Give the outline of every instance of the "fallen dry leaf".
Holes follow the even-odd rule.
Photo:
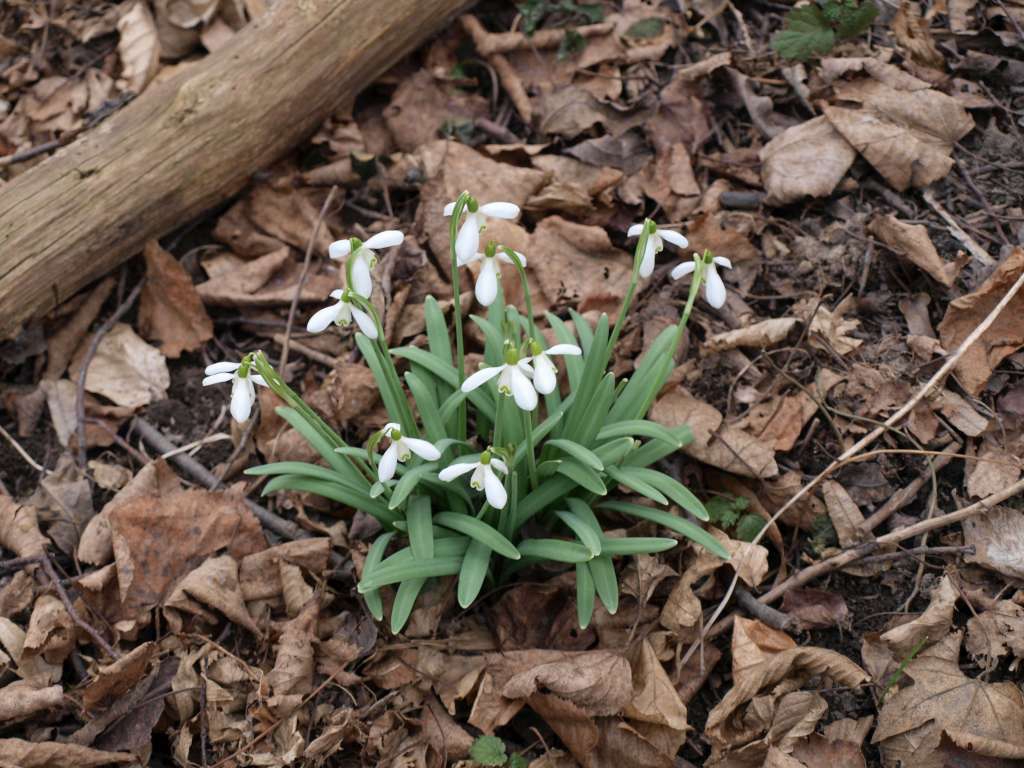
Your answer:
[[[986,513],[963,520],[964,544],[974,547],[974,553],[965,555],[965,559],[1015,579],[1024,579],[1024,512],[1005,506],[997,506]]]
[[[783,205],[808,197],[825,197],[831,194],[856,158],[856,150],[833,126],[826,117],[820,116],[787,129],[773,138],[760,151],[762,181],[767,194],[765,202],[770,205]]]
[[[62,673],[62,664],[49,664],[43,657],[24,652],[26,633],[9,619],[4,617],[0,617],[0,643],[7,655],[15,663],[15,670],[20,677],[37,688],[42,688],[60,681]]]
[[[993,669],[1006,654],[1013,654],[1014,660],[1010,665],[1011,673],[1018,668],[1020,660],[1024,658],[1024,607],[1011,600],[998,600],[991,607],[968,619],[965,647],[968,652],[988,669]]]
[[[116,23],[119,36],[118,51],[122,65],[122,76],[125,81],[125,88],[138,94],[142,92],[155,75],[159,67],[160,50],[156,26],[147,4],[143,2],[135,2]]]
[[[770,446],[776,451],[784,452],[793,449],[806,424],[818,410],[818,406],[806,392],[800,391],[792,395],[778,396],[753,406],[736,425]]]
[[[62,601],[53,595],[43,594],[37,600],[33,608],[23,646],[23,653],[32,656],[41,656],[49,664],[60,664],[69,656],[75,645],[77,629]]]
[[[98,283],[89,293],[70,320],[47,339],[47,366],[42,378],[55,380],[59,379],[65,371],[82,339],[98,316],[104,304],[116,286],[116,278],[108,277]]]
[[[859,328],[860,320],[845,317],[855,306],[855,297],[849,296],[844,299],[832,310],[817,302],[800,301],[794,308],[795,313],[810,319],[810,343],[816,348],[827,352],[830,348],[840,355],[846,355],[856,350],[863,344],[863,340],[852,336],[852,332]],[[813,317],[809,317],[813,311]]]
[[[960,357],[955,368],[959,381],[970,394],[977,395],[983,390],[991,375],[999,363],[1024,345],[1024,292],[1019,292],[974,345]],[[951,301],[938,328],[939,336],[944,347],[952,353],[964,340],[988,315],[1024,270],[1024,248],[1017,247],[999,263],[995,270],[977,290]]]
[[[785,340],[793,330],[799,326],[800,322],[797,318],[770,318],[743,327],[710,336],[705,340],[702,346],[705,352],[719,352],[743,347],[757,349],[768,348],[779,344]]]
[[[121,696],[135,686],[143,677],[156,650],[156,646],[151,642],[146,642],[137,646],[119,659],[108,665],[98,667],[94,676],[82,692],[83,705],[88,711],[98,705]]]
[[[1022,468],[1020,456],[1024,455],[1024,445],[1019,434],[1015,435],[986,433],[977,452],[976,460],[967,462],[967,471],[966,486],[969,495],[975,498],[983,498],[995,493],[1015,483],[1021,476]]]
[[[118,322],[100,342],[86,374],[85,389],[89,392],[103,396],[117,405],[136,409],[166,397],[171,377],[164,357],[159,351],[142,340],[128,324]],[[84,344],[71,364],[72,377],[77,379],[86,351]]]
[[[301,265],[292,258],[289,248],[285,247],[250,260],[244,260],[233,254],[222,253],[202,260],[202,266],[211,279],[195,287],[205,305],[237,307],[286,306],[291,304],[301,272]],[[300,296],[300,302],[324,302],[331,291],[338,287],[337,278],[321,273],[315,273],[311,270]]]
[[[948,576],[944,576],[931,594],[929,606],[920,616],[883,633],[880,638],[893,652],[898,659],[907,658],[915,648],[919,648],[921,643],[934,644],[945,638],[952,624],[955,605],[959,597],[959,593]]]
[[[864,530],[865,519],[859,508],[842,485],[832,480],[826,480],[821,484],[822,494],[829,517],[836,532],[840,545],[844,548],[854,547],[864,542],[870,536]]]
[[[870,223],[868,229],[895,252],[917,266],[937,281],[948,287],[953,285],[959,272],[971,259],[970,255],[961,252],[953,261],[947,262],[940,257],[928,234],[926,226],[901,222],[892,214],[875,216]]]
[[[23,680],[18,680],[0,688],[0,721],[9,723],[41,713],[45,710],[60,707],[63,702],[63,686],[55,685],[43,688],[37,688],[30,682]]]
[[[137,760],[134,755],[126,753],[107,752],[77,745],[52,741],[34,742],[14,738],[0,739],[0,763],[21,768],[95,768],[108,765],[133,763]]]
[[[160,246],[155,239],[145,244],[143,252],[146,263],[146,282],[141,293],[138,319],[140,331],[146,338],[160,342],[160,351],[168,358],[176,359],[185,351],[193,351],[213,337],[213,325],[189,275],[177,260]]]
[[[922,17],[919,4],[915,2],[903,2],[891,22],[894,37],[913,60],[925,66],[941,70],[945,63],[945,58],[938,49],[931,33],[928,20]]]
[[[164,602],[163,606],[168,625],[173,632],[180,633],[184,624],[182,614],[194,614],[210,624],[215,623],[215,618],[206,612],[203,606],[213,608],[235,623],[258,635],[260,630],[246,608],[239,581],[237,560],[228,555],[208,559],[181,579]]]
[[[282,630],[274,666],[268,677],[268,681],[275,696],[294,694],[304,695],[309,693],[313,687],[314,660],[313,643],[315,629],[319,611],[316,601],[310,601],[298,616],[285,624]]]
[[[814,588],[795,588],[787,591],[783,596],[782,611],[795,619],[800,629],[839,627],[847,625],[850,614],[845,600],[841,594]]]
[[[939,748],[941,738],[944,733],[958,746],[983,756],[1024,760],[1024,695],[1015,683],[1009,682],[989,683],[966,677],[960,669],[959,660],[962,632],[948,634],[940,642],[923,651],[906,665],[905,673],[914,683],[888,697],[878,716],[878,723],[871,742],[878,744],[887,761],[924,765],[930,754]]]
[[[480,93],[466,91],[448,83],[440,82],[426,69],[418,69],[413,76],[402,80],[392,96],[390,104],[384,109],[383,116],[399,150],[406,152],[413,152],[436,138],[447,126],[456,127],[461,123],[472,123],[475,118],[486,117],[489,113],[488,101]]]
[[[16,557],[26,557],[43,553],[49,541],[40,531],[37,514],[35,508],[17,503],[4,494],[0,494],[0,546],[15,553]]]
[[[271,599],[282,595],[284,589],[280,567],[283,563],[302,568],[318,576],[326,569],[331,549],[330,539],[325,537],[304,539],[288,542],[245,556],[239,563],[239,578],[242,594],[246,602]]]

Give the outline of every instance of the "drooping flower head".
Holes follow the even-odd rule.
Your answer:
[[[677,280],[689,274],[693,274],[698,266],[701,266],[704,285],[704,293],[707,303],[714,308],[720,308],[725,304],[727,292],[724,282],[718,272],[717,267],[732,269],[732,264],[728,258],[717,256],[713,257],[708,250],[703,255],[693,252],[693,261],[678,264],[670,273],[672,280]]]
[[[503,365],[483,368],[467,378],[460,387],[463,392],[468,393],[497,377],[498,392],[505,397],[513,397],[517,406],[524,411],[532,411],[537,407],[538,401],[537,393],[532,383],[534,372],[530,365],[531,357],[520,358],[518,352],[510,347],[506,351],[506,361]]]
[[[251,371],[248,359],[244,359],[242,363],[224,362],[215,363],[206,367],[201,385],[205,386],[232,381],[232,389],[230,407],[230,412],[235,421],[243,423],[249,419],[256,397],[254,384],[269,386],[262,376]]]
[[[376,323],[371,316],[357,307],[353,302],[349,289],[337,289],[330,294],[331,298],[338,299],[336,303],[323,308],[314,314],[307,323],[307,332],[312,333],[320,333],[332,324],[343,326],[350,324],[354,319],[362,332],[371,339],[377,339],[378,335]]]
[[[490,450],[486,450],[480,456],[479,460],[475,462],[457,462],[450,465],[438,473],[438,478],[446,483],[471,471],[470,486],[476,490],[484,490],[489,505],[496,509],[503,509],[507,501],[507,493],[502,481],[498,478],[495,470],[503,474],[508,475],[508,468],[505,462],[493,456]]]
[[[403,436],[399,424],[391,422],[385,425],[381,432],[383,436],[389,438],[391,443],[382,456],[378,466],[378,479],[382,482],[392,479],[395,474],[398,463],[405,463],[414,454],[428,461],[435,461],[441,457],[441,452],[431,443],[425,440]]]
[[[649,225],[653,231],[649,234],[639,268],[639,276],[643,278],[650,277],[654,270],[656,254],[660,253],[663,249],[666,241],[680,248],[688,247],[688,240],[681,234],[672,230],[655,228],[651,222]],[[638,223],[631,226],[627,233],[628,237],[639,237],[644,230],[645,223]]]
[[[489,307],[497,297],[500,268],[497,262],[505,263],[510,265],[515,263],[510,255],[503,250],[499,250],[495,243],[489,242],[483,253],[477,252],[465,259],[457,257],[458,266],[466,266],[474,262],[480,261],[481,265],[475,284],[475,295],[478,302],[485,307]],[[514,252],[522,265],[526,267],[526,258],[522,253]]]
[[[538,393],[546,395],[554,391],[557,384],[557,378],[558,370],[554,363],[550,360],[550,356],[579,356],[583,354],[581,348],[573,344],[557,344],[544,351],[534,339],[531,343],[533,355],[531,359],[532,377],[534,387]]]
[[[376,250],[400,245],[404,239],[404,234],[397,230],[386,230],[372,236],[364,242],[354,237],[333,242],[329,248],[329,255],[332,260],[339,260],[347,258],[346,269],[348,287],[364,298],[370,298],[373,287],[371,271],[377,262]]]
[[[513,220],[519,216],[520,210],[518,205],[508,202],[493,202],[480,205],[474,198],[470,197],[465,209],[465,217],[456,237],[455,248],[458,264],[470,263],[479,251],[480,239],[480,233],[486,225],[486,218]],[[444,215],[449,218],[454,212],[457,201],[446,204],[444,211]]]

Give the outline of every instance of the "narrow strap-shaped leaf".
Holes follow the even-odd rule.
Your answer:
[[[671,430],[658,423],[644,419],[614,422],[603,427],[598,432],[596,439],[601,442],[614,438],[626,436],[633,437],[644,437],[659,440],[677,449],[682,448],[684,444]]]
[[[416,601],[423,587],[427,583],[427,578],[412,578],[402,582],[396,591],[390,619],[390,629],[393,634],[398,634],[404,627],[414,607]]]
[[[566,499],[570,511],[601,535],[603,535],[603,531],[599,521],[588,503],[577,497],[570,497]]]
[[[625,387],[618,396],[609,414],[609,423],[640,418],[646,415],[642,410],[650,392],[659,392],[662,386],[661,372],[666,366],[670,367],[673,361],[669,359],[670,346],[674,338],[675,329],[672,325],[660,333],[645,354]]]
[[[370,577],[363,579],[357,588],[360,593],[392,584],[406,581],[410,579],[449,576],[457,574],[460,570],[463,559],[461,555],[456,557],[438,557],[428,560],[411,559],[407,562],[403,562],[396,565],[381,564]]]
[[[418,483],[425,477],[432,474],[436,476],[436,463],[430,462],[407,470],[399,480],[394,489],[388,505],[391,510],[397,509],[413,491]]]
[[[594,336],[594,331],[587,320],[575,310],[571,309],[569,311],[576,334],[580,341],[580,345],[585,356],[590,354]]]
[[[590,402],[588,418],[577,432],[576,439],[580,444],[592,445],[601,426],[608,422],[608,412],[614,400],[615,382],[614,375],[609,372],[604,375],[598,385]]]
[[[409,360],[425,368],[456,390],[452,397],[459,394],[459,384],[457,372],[454,366],[446,364],[441,360],[424,350],[415,347],[408,346],[391,349],[392,354]],[[468,398],[489,420],[493,421],[495,408],[493,400],[487,389],[479,388],[468,394]],[[442,413],[447,409],[451,396],[442,405]]]
[[[588,466],[598,472],[603,471],[604,465],[600,458],[594,454],[591,450],[580,444],[568,439],[555,438],[547,441],[547,445],[555,447],[570,455],[581,463]]]
[[[730,555],[720,542],[707,531],[694,523],[673,513],[627,502],[615,501],[601,503],[601,508],[619,512],[634,517],[651,521],[685,537],[704,547],[717,556],[726,560],[730,559]]]
[[[276,413],[289,423],[317,452],[335,471],[349,479],[353,485],[358,485],[360,481],[363,487],[368,487],[368,481],[360,475],[348,461],[335,451],[335,446],[331,445],[313,426],[309,424],[297,410],[287,406],[282,406],[275,409]]]
[[[573,564],[586,562],[592,559],[592,555],[586,547],[579,543],[558,539],[526,539],[519,543],[519,551],[523,557],[529,557]]]
[[[619,587],[613,561],[609,555],[603,554],[587,563],[594,581],[597,593],[606,609],[611,614],[616,614],[619,603]]]
[[[462,557],[471,540],[461,535],[453,537],[435,537],[434,546],[434,558]],[[389,567],[416,562],[417,561],[410,547],[403,547],[389,556],[381,563],[381,567]]]
[[[601,459],[606,468],[624,461],[624,459],[636,450],[634,439],[627,437],[616,438],[593,449],[595,454]]]
[[[496,529],[475,517],[448,512],[440,512],[433,517],[437,524],[459,532],[471,538],[507,558],[515,560],[520,559],[520,553],[512,543]]]
[[[442,362],[452,365],[452,346],[444,316],[439,304],[433,295],[428,295],[424,301],[424,315],[429,349],[431,353]]]
[[[669,550],[679,544],[675,539],[658,537],[628,537],[616,538],[606,537],[602,543],[602,553],[611,556],[620,555],[652,554]]]
[[[563,476],[550,478],[522,498],[515,508],[515,517],[512,523],[511,530],[516,531],[532,517],[547,507],[552,503],[570,493],[578,485],[572,480]]]
[[[280,475],[271,479],[261,492],[266,495],[279,490],[293,490],[313,493],[362,511],[372,516],[385,525],[389,525],[400,517],[378,500],[372,498],[364,492],[357,492],[349,486],[299,475]]]
[[[405,379],[416,404],[419,415],[422,422],[428,439],[432,442],[436,442],[444,438],[446,433],[439,412],[438,404],[433,391],[428,383],[413,371],[406,371]]]
[[[561,404],[559,410],[550,414],[544,421],[534,427],[533,432],[534,442],[535,446],[540,444],[547,436],[559,423],[563,419],[564,415],[573,403],[573,395],[569,395]],[[525,458],[527,446],[524,443],[518,446],[514,455],[512,463],[513,467],[518,466]]]
[[[464,609],[469,607],[477,597],[482,587],[489,567],[492,549],[479,541],[473,541],[467,549],[463,559],[458,578],[457,597],[460,607]]]
[[[567,459],[562,461],[558,468],[557,473],[569,478],[582,487],[591,492],[602,496],[607,494],[607,489],[599,474],[589,467],[572,459]]]
[[[647,483],[662,493],[675,503],[701,520],[708,520],[709,516],[704,506],[690,490],[673,478],[659,471],[647,468],[634,467],[624,469],[630,476]]]
[[[588,563],[576,563],[576,597],[578,622],[581,629],[585,629],[589,624],[593,614],[596,593],[594,581]]]
[[[602,314],[592,338],[589,347],[581,337],[584,350],[584,367],[579,388],[575,391],[575,405],[569,412],[563,435],[570,439],[578,439],[585,426],[593,416],[590,410],[591,401],[603,377],[606,358],[605,354],[608,340],[608,317]]]
[[[293,461],[271,463],[249,468],[244,471],[245,475],[256,476],[291,474],[315,478],[341,484],[363,493],[367,492],[365,485],[355,486],[350,483],[347,476],[340,473],[333,469],[305,462]]]
[[[502,332],[499,327],[489,320],[471,313],[470,318],[484,334],[486,347],[485,352],[485,359],[488,364],[494,365],[501,364],[500,356],[502,351],[504,338]]]
[[[569,511],[557,510],[554,514],[576,534],[580,541],[590,552],[594,556],[600,555],[602,551],[602,539],[600,529],[596,530],[585,521],[574,513]]]
[[[431,505],[429,496],[413,496],[410,500],[406,511],[407,531],[411,549],[415,557],[421,559],[430,559],[434,557],[434,541],[431,514]]]
[[[415,429],[404,393],[396,387],[395,382],[385,369],[385,362],[382,358],[380,350],[374,342],[361,333],[355,335],[357,345],[373,375],[378,385],[380,393],[386,409],[391,418],[401,424],[403,432],[415,436]],[[423,352],[426,356],[436,360],[429,353]]]
[[[562,320],[551,312],[547,312],[546,317],[559,343],[579,344],[577,337]],[[583,360],[578,356],[564,356],[564,361],[570,384],[570,390],[574,391],[578,388],[583,369]]]
[[[371,545],[364,560],[363,571],[363,576],[372,573],[382,560],[387,547],[394,535],[393,530],[379,535]],[[383,604],[378,590],[368,590],[363,596],[368,608],[375,619],[379,621],[383,619]]]
[[[668,505],[668,499],[659,489],[647,482],[645,478],[637,474],[640,468],[632,467],[619,467],[609,465],[606,469],[607,474],[617,482],[661,504]]]
[[[635,466],[648,466],[676,452],[678,449],[667,443],[657,440],[650,440],[630,453],[623,461],[624,464]],[[693,437],[690,428],[685,426],[670,428],[684,446],[692,441]]]

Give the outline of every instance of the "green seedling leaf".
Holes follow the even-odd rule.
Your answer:
[[[495,736],[481,735],[476,738],[470,748],[469,755],[472,760],[484,766],[504,766],[508,759],[505,745],[501,739]]]
[[[805,61],[815,56],[822,56],[828,54],[834,46],[836,38],[835,31],[822,9],[813,3],[793,9],[787,14],[784,29],[776,34],[771,43],[773,48],[785,59]]]
[[[704,547],[717,556],[725,560],[731,559],[729,553],[718,540],[702,528],[690,521],[669,512],[628,502],[608,501],[601,504],[601,508],[619,512],[634,517],[651,521],[685,537]]]
[[[677,544],[676,539],[656,537],[629,537],[615,538],[605,537],[602,542],[602,550],[605,555],[625,555],[652,554],[665,551],[674,548]]]
[[[434,541],[430,498],[426,496],[415,496],[410,501],[406,512],[407,532],[411,548],[415,557],[419,559],[427,560],[434,557]]]
[[[766,525],[766,520],[755,514],[745,514],[738,522],[735,528],[734,534],[737,539],[747,542],[752,542],[761,532]]]
[[[582,445],[573,441],[565,439],[552,439],[547,441],[547,445],[558,448],[579,461],[581,463],[599,472],[604,470],[604,465],[600,458],[591,451]]]
[[[664,20],[656,17],[652,17],[637,21],[628,28],[625,33],[627,37],[643,39],[656,37],[661,34],[665,24]]]
[[[600,528],[596,529],[588,522],[573,512],[558,510],[554,514],[574,532],[581,542],[590,552],[594,556],[600,555],[602,551],[602,538]]]

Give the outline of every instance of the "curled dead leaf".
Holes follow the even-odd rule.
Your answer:
[[[928,234],[926,227],[900,221],[892,214],[874,216],[869,225],[869,230],[878,237],[895,252],[910,261],[943,285],[949,287],[953,285],[959,272],[970,260],[970,255],[962,253],[953,261],[947,262],[940,257]]]
[[[146,2],[135,2],[117,22],[117,29],[120,35],[118,51],[122,64],[122,75],[126,83],[126,87],[137,94],[142,92],[155,75],[159,67],[160,48],[155,22]]]
[[[831,194],[855,159],[856,151],[823,115],[789,128],[772,138],[760,152],[762,182],[767,193],[765,201],[770,205],[783,205],[808,197],[825,197]]]
[[[174,359],[179,358],[182,352],[194,350],[213,337],[213,325],[189,275],[177,260],[160,246],[156,240],[146,242],[143,253],[146,263],[146,282],[141,293],[138,319],[140,332],[147,338],[159,341],[161,352],[167,357]]]

